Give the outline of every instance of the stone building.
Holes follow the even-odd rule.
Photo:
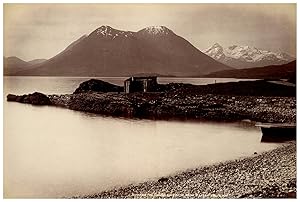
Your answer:
[[[151,76],[147,77],[131,77],[124,81],[124,89],[125,93],[140,92],[155,92],[157,88],[158,83],[157,82],[157,77],[155,76]]]

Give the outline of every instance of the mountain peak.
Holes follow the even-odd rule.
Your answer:
[[[171,30],[164,26],[151,26],[147,27],[139,31],[140,32],[144,32],[155,35],[167,35],[173,33]]]
[[[96,30],[99,30],[107,31],[116,30],[114,29],[110,26],[107,25],[103,25]]]
[[[225,55],[224,56],[223,48],[219,43],[215,43],[213,46],[204,51],[204,53],[205,53],[210,56],[212,56],[210,57],[214,56],[213,58],[217,60],[220,60],[224,59]]]
[[[121,36],[126,37],[130,36],[134,33],[129,31],[124,31],[115,29],[110,26],[106,25],[104,25],[98,28],[93,32],[89,35],[97,35],[97,36],[109,38],[114,39]]]
[[[112,33],[113,32],[119,31],[107,25],[104,25],[100,27],[95,30],[97,35],[107,35]]]
[[[219,43],[215,43],[212,47],[222,47]]]

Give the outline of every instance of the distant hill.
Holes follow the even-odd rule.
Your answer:
[[[13,74],[18,71],[24,70],[25,68],[29,66],[29,64],[25,61],[24,61],[17,57],[3,57],[4,69],[4,75],[9,75]]]
[[[285,79],[296,80],[296,60],[287,64],[279,65],[273,65],[269,66],[252,68],[242,69],[231,70],[219,71],[215,72],[205,75],[205,77],[224,78],[238,78],[259,79]]]
[[[67,47],[66,49],[54,57],[42,63],[31,69],[17,72],[16,75],[53,76],[125,76],[149,74],[162,75],[185,76],[195,76],[201,74],[207,74],[216,71],[233,69],[232,68],[218,62],[201,52],[186,40],[164,26],[156,26],[148,27],[137,32],[125,31],[113,29],[109,26],[101,26],[88,35],[80,38]]]
[[[220,44],[216,43],[211,47],[204,51],[204,53],[216,60],[222,63],[235,68],[240,69],[254,67],[260,67],[272,65],[279,65],[288,63],[296,59],[285,53],[281,52],[278,53],[266,50],[262,50],[254,47],[233,45],[226,48],[222,47]]]
[[[14,57],[3,57],[4,73],[5,76],[12,75],[16,75],[16,72],[27,70],[35,67],[35,65],[41,64],[43,62],[47,60],[45,59],[38,59],[32,60],[27,62],[17,57],[13,56]]]

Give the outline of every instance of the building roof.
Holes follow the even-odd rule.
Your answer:
[[[139,79],[155,79],[158,77],[156,76],[134,76],[130,77],[124,81],[128,81],[132,80],[133,77],[134,80]]]

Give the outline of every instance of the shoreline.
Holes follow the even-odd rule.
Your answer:
[[[174,175],[162,177],[158,180],[154,180],[136,184],[133,184],[86,196],[80,196],[79,198],[166,198],[292,198],[296,197],[296,142],[292,141],[273,150],[264,152],[260,154],[253,154],[253,156],[238,159],[207,166],[203,166],[198,168],[184,171]]]
[[[99,80],[92,79],[82,83],[72,94],[58,95],[47,95],[37,92],[27,95],[7,95],[7,101],[11,101],[36,105],[49,105],[67,108],[73,110],[93,113],[115,117],[134,118],[154,120],[198,120],[221,121],[230,122],[234,121],[249,120],[257,122],[274,123],[296,123],[296,94],[295,87],[276,84],[265,80],[222,83],[203,85],[197,85],[177,83],[172,83],[158,86],[158,92],[148,92],[144,93],[140,92],[130,93],[127,94],[122,92],[123,87],[118,86]]]

